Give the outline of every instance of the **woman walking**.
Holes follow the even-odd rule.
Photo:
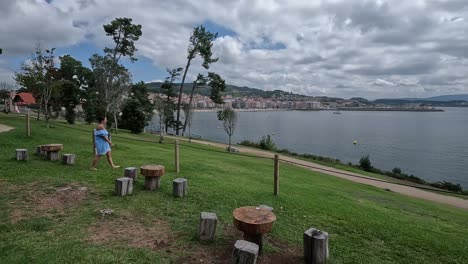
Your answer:
[[[97,170],[98,163],[101,156],[106,155],[109,163],[113,168],[119,168],[120,166],[114,165],[111,154],[111,147],[113,145],[109,138],[109,134],[104,125],[108,122],[106,117],[98,117],[98,125],[94,132],[95,152],[95,156],[92,162],[91,170]]]

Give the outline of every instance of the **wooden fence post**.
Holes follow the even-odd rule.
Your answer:
[[[31,135],[30,119],[30,111],[28,108],[28,111],[26,115],[26,134],[29,138]]]
[[[274,159],[274,195],[278,195],[279,191],[279,155],[277,154],[275,154]]]
[[[175,144],[175,165],[176,173],[179,173],[180,172],[179,159],[179,140],[176,139]]]

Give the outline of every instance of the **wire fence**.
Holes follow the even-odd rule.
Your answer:
[[[309,163],[294,162],[296,161],[289,159],[285,159],[279,158],[280,162],[292,164],[298,166],[308,168],[318,172],[339,174],[344,176],[358,178],[373,181],[386,183],[403,186],[416,188],[426,190],[454,194],[459,194],[454,192],[446,190],[416,185],[407,184],[399,182],[393,182],[381,179],[371,177],[363,176],[346,172],[342,170],[334,170],[316,166],[314,166],[312,162],[304,161]],[[233,155],[251,158],[267,160],[274,160],[274,157],[268,157],[260,156],[253,154],[245,154],[237,152],[233,152],[223,151],[215,149],[205,148],[194,145],[190,143],[183,143],[179,142],[179,146],[195,149],[208,152],[229,155]],[[115,133],[111,137],[132,141],[139,142],[144,142],[159,143],[154,140],[141,138],[140,139],[121,136]],[[51,121],[50,123],[56,126],[80,131],[90,133],[90,130],[74,126],[74,127],[55,121]],[[175,142],[167,142],[162,144],[171,145],[175,145]],[[184,138],[180,138],[184,141],[189,139]],[[46,120],[39,120],[44,122]],[[174,139],[173,136],[169,138]]]

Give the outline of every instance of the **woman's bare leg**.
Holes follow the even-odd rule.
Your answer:
[[[114,168],[118,168],[121,166],[118,166],[114,165],[111,154],[111,151],[109,151],[106,153],[107,159],[110,165]]]
[[[100,157],[99,155],[95,155],[94,160],[93,158],[91,169],[96,170],[96,168],[98,164]]]

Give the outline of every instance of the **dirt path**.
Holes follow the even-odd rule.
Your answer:
[[[468,200],[423,190],[409,186],[405,186],[366,176],[326,166],[311,162],[284,156],[280,156],[280,159],[284,161],[310,170],[345,179],[355,182],[373,186],[384,189],[388,189],[394,192],[422,199],[452,206],[468,210]],[[235,146],[237,147],[241,153],[246,153],[258,156],[274,158],[274,154],[266,151]],[[224,144],[197,140],[192,140],[192,142],[224,148],[228,146]]]
[[[1,124],[0,125],[0,133],[2,132],[6,132],[14,128]]]

